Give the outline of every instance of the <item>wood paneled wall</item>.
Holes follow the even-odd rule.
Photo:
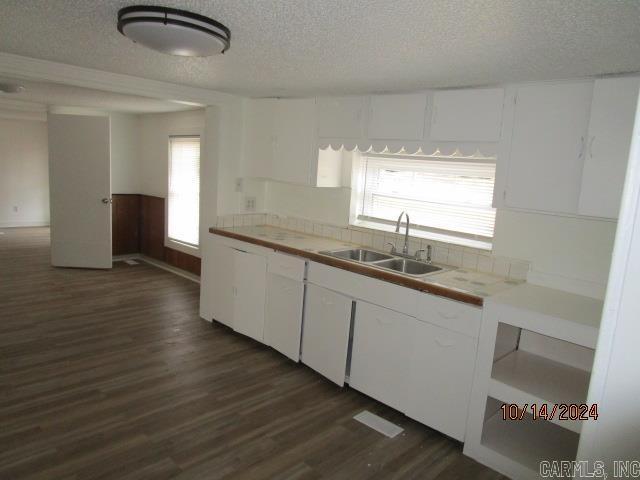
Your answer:
[[[137,194],[113,194],[112,199],[112,249],[113,255],[135,254],[140,252],[140,214],[141,196]]]
[[[139,253],[200,276],[201,262],[200,258],[164,246],[165,222],[165,199],[161,197],[135,194],[113,194],[112,218],[113,230],[112,238],[114,255],[132,254]]]

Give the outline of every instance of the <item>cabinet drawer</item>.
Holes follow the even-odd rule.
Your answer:
[[[307,278],[308,282],[333,290],[345,295],[409,315],[415,316],[416,303],[415,298],[418,291],[387,282],[310,261]]]
[[[268,272],[288,278],[301,281],[304,280],[306,262],[301,258],[276,252],[272,252],[267,255]]]
[[[474,338],[478,338],[481,322],[482,309],[458,302],[445,299],[433,295],[422,293],[417,294],[417,318],[453,331],[467,335]]]

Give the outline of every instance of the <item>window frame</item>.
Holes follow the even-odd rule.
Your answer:
[[[199,187],[198,198],[199,209],[198,228],[199,244],[195,245],[169,237],[169,213],[170,191],[171,186],[172,144],[172,139],[197,139],[200,147],[199,174],[199,178],[202,170],[202,134],[193,134],[176,134],[168,136],[167,147],[167,191],[165,205],[165,220],[164,243],[166,247],[194,256],[200,257],[200,224],[201,216],[200,212],[201,200],[201,192]]]
[[[438,158],[444,161],[454,161],[482,163],[491,163],[497,165],[497,159],[493,157],[459,157],[427,155],[396,154],[389,152],[378,153],[374,152],[359,152],[353,156],[352,177],[352,192],[349,222],[351,226],[388,232],[395,232],[396,221],[363,215],[362,211],[365,199],[366,169],[367,157],[413,160],[438,161]],[[412,221],[409,235],[422,238],[485,250],[492,250],[495,233],[495,221],[494,224],[494,236],[490,237],[462,232],[442,229],[425,225],[415,224]],[[494,176],[494,190],[497,181]],[[404,233],[404,223],[400,231]],[[412,212],[408,212],[410,217]]]

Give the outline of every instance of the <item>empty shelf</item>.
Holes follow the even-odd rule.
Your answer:
[[[589,384],[590,372],[586,371],[524,351],[518,350],[509,354],[494,364],[491,378],[489,382],[489,395],[504,402],[521,406],[535,404],[539,407],[543,403],[548,405],[549,414],[555,404],[578,404],[585,403]],[[575,432],[580,432],[583,420],[559,420],[558,415],[559,411],[551,422]]]

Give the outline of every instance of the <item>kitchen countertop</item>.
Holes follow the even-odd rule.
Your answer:
[[[264,226],[252,226],[217,228],[213,227],[209,229],[211,233],[263,246],[287,253],[307,258],[313,261],[372,277],[418,290],[475,305],[482,306],[485,298],[509,289],[524,282],[499,276],[443,265],[444,271],[431,274],[425,277],[414,277],[386,270],[358,262],[336,258],[318,252],[352,248],[371,248],[330,238],[322,237],[276,227]]]

